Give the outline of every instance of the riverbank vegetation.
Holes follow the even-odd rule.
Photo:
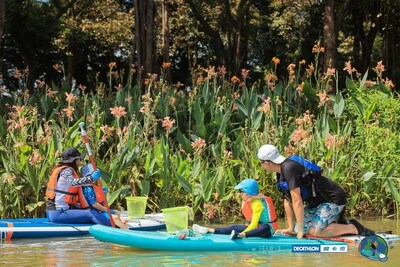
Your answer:
[[[75,146],[85,152],[78,125],[84,121],[97,164],[103,172],[103,183],[109,187],[109,201],[114,208],[126,208],[125,195],[149,195],[148,211],[158,211],[164,207],[191,205],[197,215],[211,222],[229,221],[239,215],[239,199],[233,188],[240,180],[251,177],[259,181],[261,192],[274,198],[279,214],[283,214],[280,195],[275,186],[275,176],[260,169],[255,153],[261,145],[267,143],[275,144],[285,155],[299,154],[316,162],[324,169],[324,173],[344,187],[348,194],[348,214],[354,216],[379,216],[392,217],[398,215],[399,195],[400,119],[399,86],[400,46],[399,1],[301,0],[235,0],[227,1],[159,0],[62,0],[0,0],[0,217],[45,216],[44,192],[49,174],[65,148]]]
[[[287,79],[279,80],[275,71],[280,62],[276,56],[262,72],[263,79],[251,84],[247,82],[248,70],[242,69],[240,76],[227,77],[224,67],[198,68],[194,86],[186,87],[181,84],[169,84],[162,75],[150,75],[146,76],[144,93],[134,81],[136,69],[125,70],[128,75],[113,62],[109,64],[108,83],[98,83],[94,89],[79,85],[73,92],[60,80],[51,84],[39,83],[37,93],[31,95],[26,91],[0,95],[4,104],[0,120],[1,152],[0,178],[0,217],[44,216],[44,192],[50,171],[60,158],[63,149],[74,146],[86,150],[80,136],[78,123],[85,122],[98,167],[102,170],[104,183],[109,187],[109,203],[116,208],[125,208],[124,196],[146,195],[150,197],[148,211],[158,211],[162,208],[180,205],[191,205],[196,213],[211,221],[228,220],[227,216],[238,215],[239,199],[233,188],[241,179],[253,177],[258,180],[263,194],[271,195],[278,203],[280,199],[273,175],[262,170],[255,155],[258,148],[265,143],[276,144],[285,155],[299,154],[314,161],[323,167],[325,174],[343,186],[348,194],[348,212],[352,215],[372,215],[393,216],[397,211],[399,199],[399,175],[400,117],[400,101],[392,89],[392,82],[384,77],[385,66],[380,61],[371,71],[375,78],[368,80],[368,73],[360,74],[347,62],[344,68],[347,72],[345,88],[338,88],[337,70],[333,69],[323,72],[317,68],[323,49],[317,42],[313,50],[315,57],[313,62],[300,61],[287,66]],[[62,66],[54,65],[54,70],[64,75]],[[166,62],[162,66],[164,74],[171,65]],[[17,78],[24,79],[27,73],[20,71]],[[282,205],[276,205],[281,214]]]

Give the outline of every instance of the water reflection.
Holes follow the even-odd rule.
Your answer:
[[[191,252],[164,252],[139,250],[100,242],[90,237],[66,238],[68,239],[57,238],[38,240],[33,239],[27,240],[18,240],[0,244],[0,266],[60,266],[64,267],[71,266],[77,267],[82,266],[191,266],[195,265],[208,266],[283,266],[287,267],[298,266],[344,266],[348,265],[357,266],[375,266],[380,263],[372,261],[360,256],[356,247],[349,247],[349,252],[345,254],[339,253],[304,253],[276,252],[272,253],[264,252],[233,252],[213,253]],[[397,222],[392,220],[377,220],[364,222],[367,226],[380,231],[393,230],[396,234],[400,233]],[[396,242],[393,249],[389,250],[389,259],[384,266],[397,266],[400,261],[400,242]]]

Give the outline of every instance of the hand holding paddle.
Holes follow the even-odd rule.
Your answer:
[[[94,171],[92,175],[93,180],[97,182],[98,186],[102,187],[100,176],[100,172],[97,168],[94,159],[89,143],[87,135],[87,133],[84,128],[84,122],[80,122],[79,125],[81,132],[89,157],[89,159],[93,167]],[[104,195],[105,202],[104,200],[104,206],[106,207],[108,215],[109,215],[110,221],[112,227],[115,227],[115,223],[112,217],[112,216],[109,205],[108,204],[107,199]]]

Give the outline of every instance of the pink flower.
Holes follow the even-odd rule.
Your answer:
[[[351,75],[353,72],[356,72],[356,69],[354,68],[352,68],[350,59],[348,62],[345,62],[345,67],[343,69],[344,71],[348,71],[346,72]]]
[[[169,116],[168,116],[164,118],[162,122],[162,128],[163,126],[166,130],[168,134],[169,133],[173,126],[175,122],[174,118],[172,121]]]
[[[325,103],[329,102],[330,100],[328,94],[324,91],[320,92],[322,93],[316,94],[319,98],[320,100],[318,107],[321,107],[325,105]]]
[[[372,69],[377,73],[378,77],[380,77],[381,79],[382,73],[383,72],[386,70],[384,65],[383,65],[382,61],[380,61],[376,64],[378,65],[374,68]]]
[[[271,104],[271,99],[269,96],[266,100],[265,98],[263,105],[257,109],[259,111],[265,113],[269,112],[271,109],[270,102]]]
[[[70,107],[65,108],[62,110],[70,120],[71,122],[73,119],[73,113],[75,110],[74,108],[69,106]]]
[[[328,135],[324,143],[326,148],[328,149],[328,150],[333,148],[335,144],[335,136],[331,135],[333,134],[328,134]]]
[[[197,138],[194,142],[191,143],[192,148],[195,150],[195,153],[199,153],[203,152],[206,146],[206,144],[205,140],[201,138]]]
[[[110,108],[111,114],[116,118],[118,118],[125,117],[127,113],[125,110],[125,107],[119,106],[115,106],[114,108]]]
[[[302,129],[298,129],[294,130],[290,138],[290,139],[294,144],[295,145],[299,143],[303,140],[308,138],[308,134],[306,130]]]
[[[31,166],[34,166],[38,164],[42,161],[42,157],[40,153],[38,152],[40,151],[35,150],[32,154],[29,159],[29,162]]]
[[[247,78],[249,74],[249,70],[243,69],[241,69],[241,77],[242,75],[243,79],[246,79]]]
[[[65,93],[66,97],[66,100],[68,103],[69,104],[73,103],[75,101],[76,97],[74,94],[70,93]]]
[[[336,71],[336,69],[334,68],[328,68],[326,74],[327,76],[334,75],[335,75]]]

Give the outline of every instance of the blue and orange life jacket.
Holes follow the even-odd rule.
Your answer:
[[[90,186],[94,187],[93,188],[95,193],[97,203],[101,204],[103,205],[106,199],[103,190],[103,188],[95,184],[94,184]],[[80,188],[78,195],[80,200],[79,200],[81,208],[89,208],[90,206],[85,197],[83,193],[83,191],[81,187]]]
[[[271,197],[261,196],[263,195],[259,195],[248,199],[248,200],[243,203],[242,208],[242,213],[247,221],[250,222],[252,219],[252,215],[253,213],[251,204],[253,200],[257,199],[261,200],[262,203],[264,208],[260,217],[260,222],[265,223],[269,223],[275,231],[278,227],[277,215],[276,213],[273,202]]]

